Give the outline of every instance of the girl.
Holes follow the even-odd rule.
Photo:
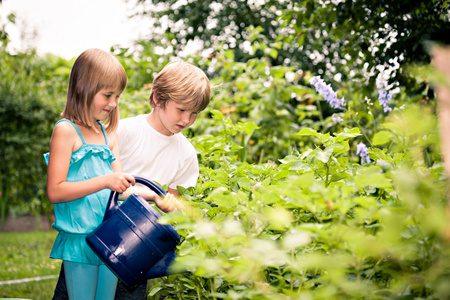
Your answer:
[[[123,67],[116,58],[109,53],[98,49],[89,49],[82,53],[76,60],[71,72],[66,106],[62,114],[64,118],[56,123],[50,142],[50,152],[44,155],[48,165],[47,192],[49,200],[53,203],[56,220],[52,227],[59,232],[49,257],[63,260],[69,299],[114,299],[117,282],[116,276],[102,263],[85,242],[86,235],[94,230],[102,221],[111,190],[121,193],[136,182],[134,177],[123,172],[119,157],[117,134],[115,130],[119,121],[118,100],[127,83],[127,77]],[[105,126],[101,123],[105,120]]]

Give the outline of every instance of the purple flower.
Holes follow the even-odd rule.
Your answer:
[[[384,112],[388,112],[392,111],[392,108],[387,104],[390,103],[392,100],[392,94],[387,92],[385,89],[386,87],[387,89],[387,82],[379,80],[376,80],[376,85],[379,90],[379,104],[383,106],[383,110]]]
[[[357,145],[357,150],[356,155],[359,155],[361,159],[361,164],[368,163],[372,162],[371,161],[369,157],[367,146],[363,143],[362,142]]]
[[[332,88],[330,84],[326,85],[324,81],[319,77],[321,76],[316,76],[312,78],[311,78],[309,82],[313,85],[314,85],[316,92],[318,92],[330,106],[337,109],[342,109],[343,111],[344,100],[344,96],[340,99],[337,98],[337,94]]]
[[[339,115],[335,114],[334,113],[331,117],[333,122],[338,123],[342,123],[344,121]]]

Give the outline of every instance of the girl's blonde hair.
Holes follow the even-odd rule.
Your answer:
[[[116,57],[105,51],[96,48],[86,50],[76,59],[71,72],[69,84],[67,100],[65,108],[61,115],[65,118],[82,125],[97,132],[93,118],[93,109],[92,105],[95,94],[103,88],[112,88],[120,93],[125,89],[127,82],[127,76],[125,70]],[[106,131],[111,132],[116,130],[119,122],[119,110],[117,106],[111,113],[105,123]]]
[[[189,63],[181,61],[174,61],[167,64],[155,78],[154,78],[150,97],[149,101],[151,106],[155,108],[154,96],[163,109],[164,109],[167,102],[171,100],[186,107],[186,109],[198,112],[203,110],[209,105],[211,91],[210,82],[205,73],[199,68]]]

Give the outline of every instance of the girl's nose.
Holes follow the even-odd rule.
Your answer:
[[[109,101],[109,106],[113,108],[116,108],[118,104],[118,100],[116,99],[111,99],[111,101]]]

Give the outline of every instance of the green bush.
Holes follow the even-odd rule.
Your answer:
[[[164,221],[174,224],[184,238],[178,249],[179,256],[175,268],[188,269],[189,273],[157,280],[149,294],[154,297],[163,296],[187,299],[352,299],[356,298],[377,299],[405,298],[410,299],[444,299],[450,297],[450,290],[445,283],[449,278],[450,259],[445,239],[447,221],[445,214],[447,182],[441,161],[433,161],[430,167],[430,156],[438,157],[439,144],[435,116],[425,107],[410,105],[405,108],[395,110],[386,118],[380,120],[379,131],[370,138],[372,147],[367,148],[371,163],[360,163],[353,141],[363,135],[358,127],[323,133],[311,128],[304,128],[295,134],[313,147],[301,152],[295,151],[277,162],[250,164],[237,160],[242,147],[233,141],[233,136],[244,133],[251,135],[259,130],[253,124],[233,123],[218,111],[212,111],[217,128],[222,128],[214,135],[206,135],[193,138],[201,159],[201,175],[197,187],[182,191],[191,204],[186,211],[165,215]]]
[[[11,207],[16,213],[25,212],[40,212],[44,211],[48,213],[51,208],[45,196],[46,174],[46,166],[42,155],[47,151],[54,122],[59,118],[60,106],[57,99],[50,99],[56,97],[60,91],[51,81],[46,81],[36,84],[55,69],[51,67],[43,67],[42,59],[32,54],[9,55],[6,51],[1,51],[0,58],[0,112],[0,156],[2,160],[0,167],[0,189],[2,193],[0,200],[2,221],[4,222],[7,211]],[[53,85],[53,90],[46,89]]]

